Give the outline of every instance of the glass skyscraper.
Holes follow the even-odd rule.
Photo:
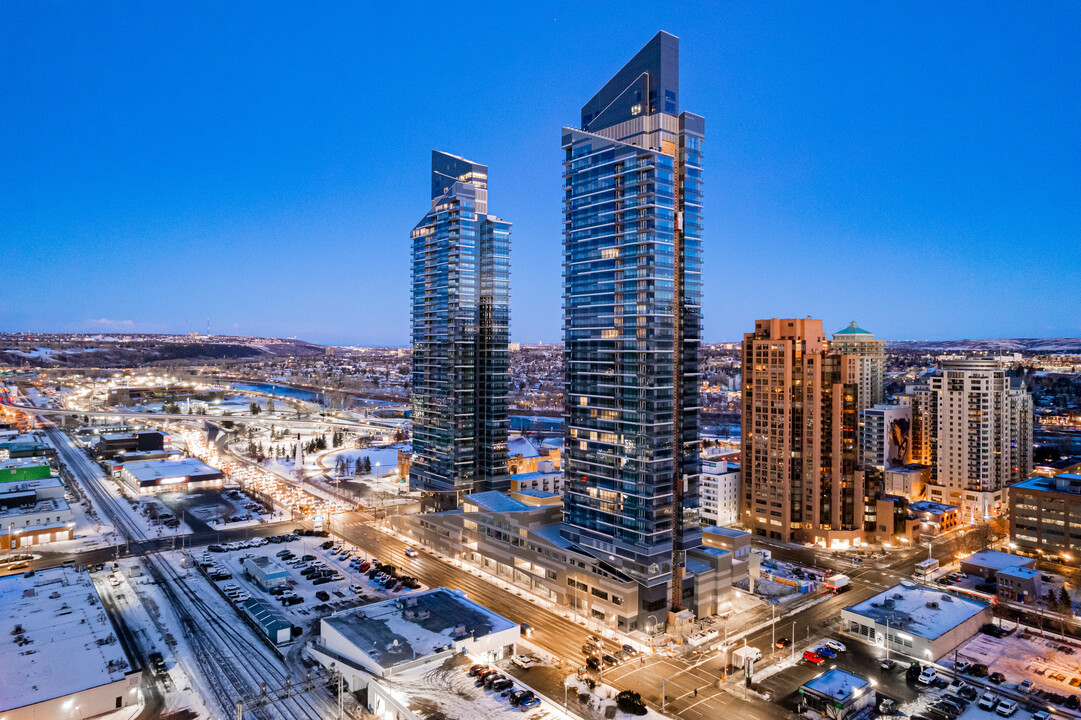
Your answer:
[[[678,38],[661,31],[582,108],[581,129],[563,128],[564,169],[565,441],[564,537],[639,582],[639,614],[682,607],[682,599],[694,593],[684,575],[685,551],[702,543],[698,517],[699,433],[699,349],[701,326],[701,242],[703,117],[678,110]]]
[[[507,467],[509,324],[509,223],[487,213],[487,167],[444,152],[432,151],[431,208],[412,231],[412,370],[413,452],[410,470],[410,488],[421,492],[426,509],[444,509],[458,506],[461,495],[476,491],[510,489]]]

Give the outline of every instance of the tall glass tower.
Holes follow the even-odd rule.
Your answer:
[[[507,468],[507,431],[509,295],[509,223],[487,213],[487,167],[444,152],[432,151],[432,207],[412,231],[412,366],[413,454],[410,472],[410,488],[421,492],[426,509],[444,509],[458,506],[461,495],[476,491],[510,489]]]
[[[699,352],[701,317],[702,116],[678,111],[678,38],[661,31],[582,108],[581,129],[563,128],[564,169],[565,443],[564,536],[639,582],[639,617],[670,605],[676,610],[693,591],[684,581],[685,551],[702,543],[698,517],[699,431]]]

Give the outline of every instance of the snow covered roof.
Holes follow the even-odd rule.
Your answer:
[[[516,623],[470,600],[460,593],[442,587],[367,605],[333,614],[321,621],[340,634],[384,669],[436,654],[461,639],[477,639],[516,627]]]
[[[996,575],[1012,577],[1020,579],[1031,579],[1042,574],[1041,572],[1033,568],[1029,567],[1014,566],[1006,568],[997,571]]]
[[[552,544],[558,547],[566,549],[571,547],[571,543],[561,535],[559,522],[547,525],[541,525],[531,529],[531,532]]]
[[[0,578],[0,625],[5,629],[0,634],[0,656],[6,659],[4,672],[0,673],[0,713],[13,709],[67,695],[123,679],[130,670],[129,663],[88,574],[71,568],[54,568],[37,572],[28,578],[21,574]],[[14,633],[17,625],[22,632]]]
[[[989,607],[982,603],[926,587],[897,585],[854,606],[848,606],[846,610],[873,620],[884,627],[888,623],[892,629],[929,639],[936,639]]]
[[[525,511],[531,507],[499,491],[484,491],[486,492],[475,493],[465,496],[464,503],[468,512],[468,505],[472,504],[489,511],[499,513]]]
[[[530,458],[539,457],[540,454],[534,445],[526,438],[522,436],[511,436],[508,440],[508,457],[521,456],[524,458]]]
[[[12,470],[33,467],[41,467],[49,464],[46,459],[39,457],[30,457],[26,458],[12,458],[0,460],[0,470]]]
[[[862,677],[839,668],[834,668],[811,680],[804,684],[804,688],[842,703],[855,695],[862,694],[869,685],[869,681]]]
[[[983,549],[963,559],[961,563],[996,570],[1000,570],[1011,567],[1035,565],[1034,559],[988,549]]]
[[[197,477],[205,475],[213,475],[220,476],[221,471],[206,464],[195,458],[186,458],[177,460],[164,459],[123,463],[123,469],[140,482],[151,482],[163,479],[181,477]]]
[[[557,493],[554,493],[542,490],[531,489],[516,490],[514,494],[546,499],[561,496]]]

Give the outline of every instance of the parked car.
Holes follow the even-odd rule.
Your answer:
[[[813,664],[820,664],[824,662],[824,658],[823,658],[815,652],[811,650],[808,650],[803,653],[802,659]]]
[[[1045,710],[1041,710],[1032,714],[1031,717],[1032,720],[1050,720],[1050,713]]]
[[[491,690],[498,692],[503,691],[513,686],[513,681],[507,678],[503,678],[491,684]]]
[[[791,640],[786,637],[782,637],[777,639],[774,646],[778,649],[783,649],[789,647],[791,644]]]
[[[886,658],[880,661],[880,669],[888,671],[892,671],[896,668],[897,664],[896,660],[888,658]]]
[[[996,709],[997,714],[1004,717],[1010,717],[1018,710],[1018,704],[1015,700],[1007,698],[1003,698]]]
[[[920,674],[918,678],[918,683],[922,685],[932,685],[937,679],[937,671],[932,667],[926,667]]]
[[[971,663],[967,661],[962,660],[958,661],[954,667],[955,673],[967,673],[971,667]]]
[[[916,681],[919,676],[922,672],[923,668],[921,664],[916,661],[908,666],[906,673],[906,679],[910,681]]]
[[[330,595],[325,591],[317,591],[315,594],[318,599],[324,602],[328,602],[330,599]]]
[[[836,653],[842,653],[847,651],[847,646],[841,642],[837,640],[833,639],[827,639],[824,644],[831,649]]]
[[[986,710],[994,710],[1000,699],[989,691],[981,696],[978,702],[978,708]]]
[[[479,674],[483,671],[487,669],[487,666],[482,664],[476,664],[471,666],[467,674],[471,677],[474,677]]]
[[[524,702],[536,696],[532,690],[519,689],[521,690],[516,690],[510,693],[510,701],[512,705],[517,706],[523,705]]]
[[[527,698],[523,699],[519,704],[524,709],[529,709],[536,706],[540,704],[540,699],[534,695],[532,695]]]
[[[973,663],[969,670],[969,674],[975,677],[986,677],[988,674],[988,668],[985,664],[979,663]]]
[[[995,684],[1000,684],[1004,683],[1006,679],[1004,675],[1000,672],[996,672],[991,673],[989,677],[989,681]]]
[[[832,659],[836,657],[837,653],[827,646],[821,646],[817,648],[816,647],[815,652],[821,656],[828,659]]]
[[[964,680],[957,679],[947,687],[946,692],[952,694],[959,695],[962,689],[968,687],[968,684],[963,681]]]
[[[976,700],[978,696],[978,692],[976,688],[970,685],[963,688],[959,693],[960,697],[970,702]]]
[[[512,662],[516,665],[524,669],[531,667],[533,664],[533,658],[528,656],[519,654],[512,657]]]

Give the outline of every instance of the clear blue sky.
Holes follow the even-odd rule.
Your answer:
[[[681,108],[706,116],[705,339],[735,340],[760,317],[814,315],[833,331],[852,319],[886,339],[1081,335],[1081,5],[1075,2],[583,3],[379,3],[110,3],[11,1],[0,6],[0,331],[187,331],[211,326],[215,332],[299,337],[325,343],[408,344],[409,230],[428,208],[430,150],[443,149],[490,165],[490,209],[512,223],[512,337],[523,342],[561,340],[560,126],[577,123],[580,106],[660,28],[681,37]]]

